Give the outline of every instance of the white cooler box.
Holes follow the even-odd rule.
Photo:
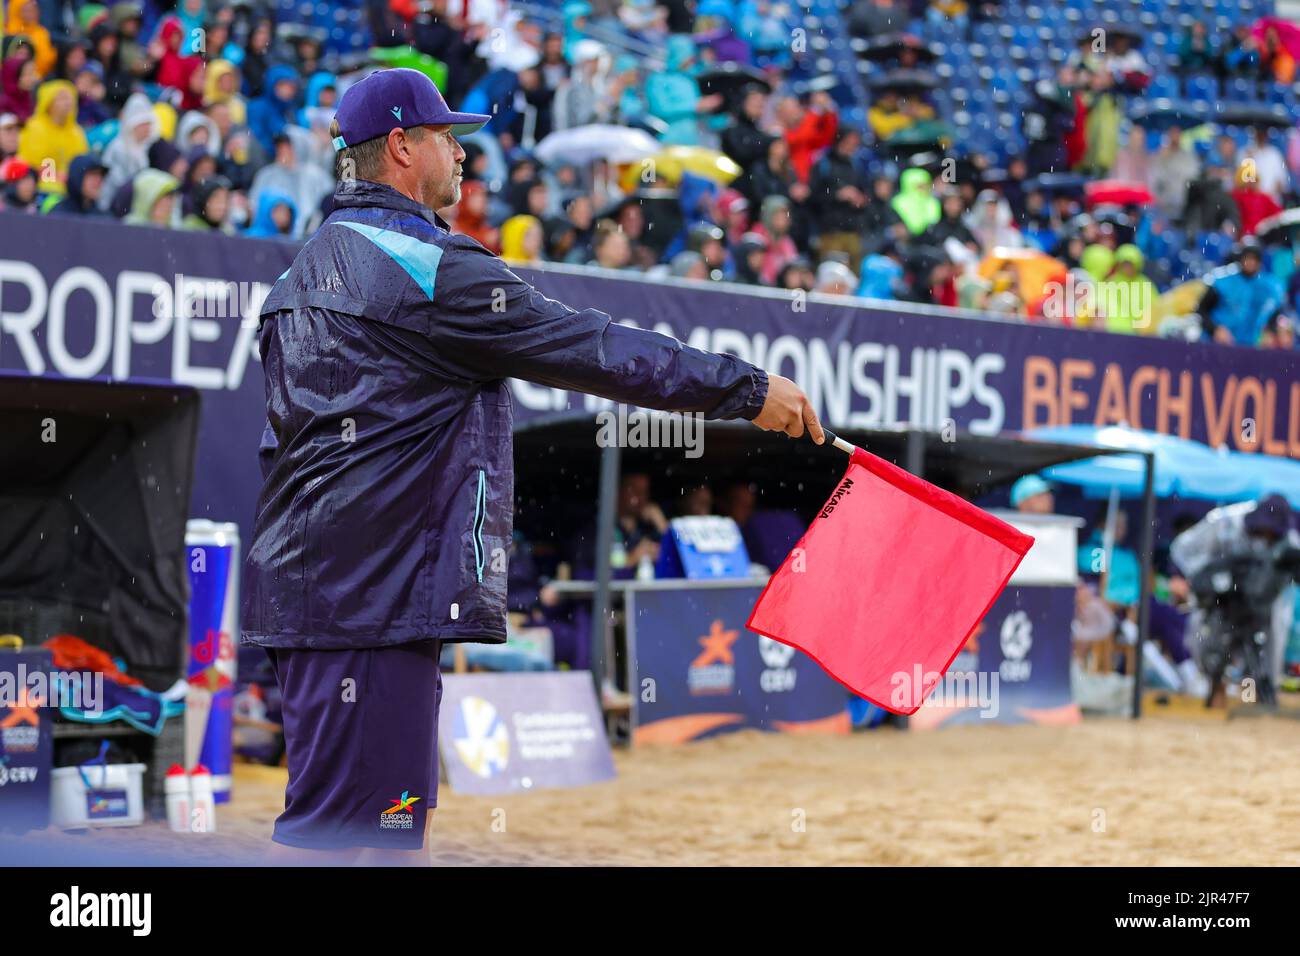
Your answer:
[[[52,772],[51,797],[51,821],[54,826],[73,828],[141,825],[144,820],[143,789],[144,763],[112,764],[88,763],[81,766],[55,768]]]

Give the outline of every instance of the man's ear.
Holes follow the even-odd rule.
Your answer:
[[[406,168],[412,165],[411,147],[404,129],[400,128],[395,128],[388,133],[388,148],[390,156],[402,167]]]

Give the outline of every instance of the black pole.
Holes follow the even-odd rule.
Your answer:
[[[1138,615],[1138,634],[1134,672],[1134,690],[1132,718],[1137,720],[1141,715],[1141,705],[1143,662],[1143,652],[1149,629],[1151,582],[1153,567],[1154,528],[1155,518],[1154,467],[1154,454],[1144,453],[1146,460],[1143,496],[1143,519],[1141,539],[1141,574]]]
[[[610,558],[613,540],[617,491],[620,467],[620,449],[616,444],[602,448],[601,453],[595,561],[596,585],[592,600],[591,667],[598,700],[603,699],[603,684],[607,669],[605,656],[607,627],[611,609],[610,588],[611,575]]]
[[[904,469],[918,478],[924,478],[925,467],[926,433],[919,430],[913,429],[908,431],[905,448],[905,458]]]

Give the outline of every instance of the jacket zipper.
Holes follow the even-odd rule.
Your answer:
[[[485,472],[479,468],[473,529],[477,582],[481,585],[483,578],[483,571],[485,563],[485,547],[482,537],[483,526],[485,521],[486,505],[486,495]]]

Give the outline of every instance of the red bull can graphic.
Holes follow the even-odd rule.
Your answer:
[[[202,763],[211,771],[215,802],[222,803],[230,801],[233,733],[233,705],[238,637],[240,543],[237,525],[194,518],[187,523],[186,548],[191,588],[190,609],[190,648],[187,676],[188,685],[185,722],[185,762],[187,771]]]

